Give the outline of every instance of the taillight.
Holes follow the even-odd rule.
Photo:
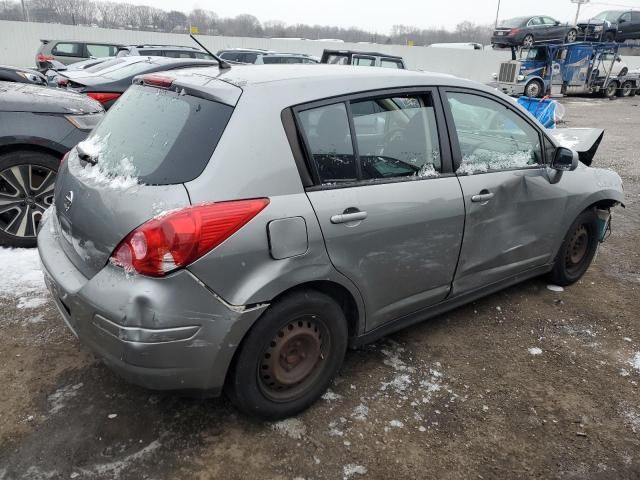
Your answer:
[[[110,259],[113,263],[126,269],[131,269],[141,274],[154,277],[160,277],[177,269],[186,267],[219,245],[244,226],[269,204],[269,198],[254,199],[202,204],[187,207],[152,219],[134,230],[116,247]]]
[[[57,79],[57,85],[60,87],[65,87],[69,84],[69,80],[68,78],[60,77],[58,78]]]
[[[104,105],[105,104],[118,98],[123,94],[119,93],[114,93],[92,92],[87,92],[86,95],[90,97]]]
[[[146,85],[151,86],[168,89],[173,85],[174,79],[173,78],[158,74],[147,74],[142,77],[143,84]]]
[[[71,152],[67,152],[62,158],[60,162],[60,164],[59,166],[61,167],[67,159],[70,153]]]
[[[52,55],[50,55],[39,53],[41,54],[37,54],[36,59],[36,61],[41,62],[45,62],[50,60],[54,60],[56,58]]]
[[[522,30],[519,28],[516,28],[512,29],[509,33],[509,35],[513,35],[518,33]]]

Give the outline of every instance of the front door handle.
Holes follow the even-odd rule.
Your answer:
[[[334,224],[339,224],[352,222],[361,221],[367,218],[367,212],[363,211],[348,211],[351,209],[347,209],[344,213],[332,216],[330,220]]]
[[[475,203],[483,203],[487,202],[493,198],[494,198],[494,194],[485,190],[483,190],[480,194],[472,196],[471,201]]]

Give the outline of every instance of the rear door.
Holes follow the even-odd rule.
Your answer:
[[[353,281],[361,292],[366,305],[367,329],[371,330],[389,321],[414,312],[443,300],[448,294],[458,258],[464,226],[464,207],[459,183],[451,171],[450,152],[441,105],[435,89],[422,88],[361,95],[296,107],[298,123],[303,133],[308,160],[316,185],[307,192],[321,226],[329,256],[336,269]]]
[[[56,60],[66,65],[78,62],[87,58],[85,52],[84,44],[80,42],[58,42],[52,49],[52,54]]]
[[[553,260],[553,245],[559,234],[557,230],[563,215],[566,202],[564,190],[551,183],[545,164],[544,137],[540,129],[517,107],[492,95],[466,89],[445,89],[444,94],[445,109],[452,134],[453,160],[463,192],[466,209],[465,235],[453,289],[455,295],[477,289],[548,264]]]

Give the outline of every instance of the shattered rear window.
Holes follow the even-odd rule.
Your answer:
[[[140,183],[160,185],[183,183],[193,180],[201,174],[212,155],[233,111],[232,107],[219,103],[171,91],[133,85],[112,107],[98,126],[80,146],[97,161],[101,171],[110,176],[135,176]]]

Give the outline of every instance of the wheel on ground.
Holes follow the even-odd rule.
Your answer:
[[[243,412],[265,419],[278,419],[293,416],[313,404],[325,391],[341,366],[346,352],[348,337],[347,323],[343,310],[330,296],[314,290],[304,290],[289,294],[272,304],[251,329],[240,346],[229,373],[226,389],[233,403]]]
[[[38,226],[44,212],[53,202],[53,196],[56,176],[60,160],[51,154],[31,151],[16,151],[0,155],[0,247],[15,247],[28,248],[36,246],[36,235]]]
[[[598,244],[598,226],[596,214],[593,210],[586,210],[578,216],[569,229],[555,260],[553,269],[550,275],[550,280],[556,284],[562,286],[567,286],[576,282],[582,277],[589,267],[597,250]]]
[[[572,43],[576,41],[578,36],[578,33],[576,29],[571,29],[567,34],[565,39],[566,41],[566,43]]]
[[[522,46],[526,48],[530,48],[533,47],[535,41],[533,35],[531,34],[527,34],[524,38],[522,44]]]
[[[617,81],[613,80],[614,81],[610,81],[606,88],[603,91],[604,96],[607,98],[611,98],[615,97],[618,91],[619,85]]]
[[[631,81],[627,81],[622,84],[621,91],[621,96],[626,97],[632,96],[632,92],[635,92],[635,86],[633,82]]]
[[[544,88],[543,83],[539,80],[531,80],[525,87],[524,93],[526,97],[535,98],[543,98]]]

